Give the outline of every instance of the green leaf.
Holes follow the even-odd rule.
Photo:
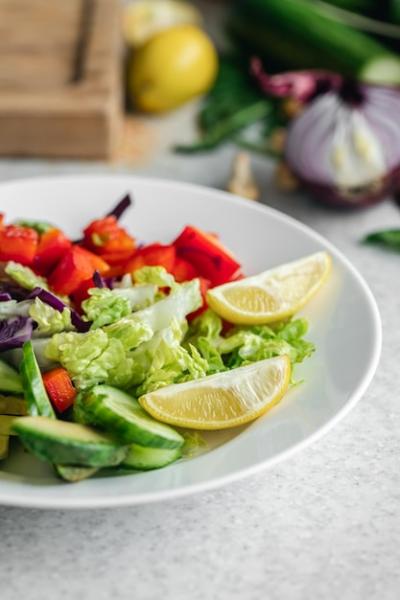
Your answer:
[[[45,233],[50,230],[55,228],[55,226],[49,223],[44,221],[40,221],[25,219],[21,219],[16,221],[15,220],[15,225],[29,228],[33,229],[39,233],[40,235]]]
[[[105,325],[113,323],[128,315],[132,312],[131,304],[128,298],[122,295],[116,295],[113,291],[106,288],[94,288],[89,290],[89,298],[82,303],[82,308],[85,314],[85,319],[92,322],[91,329],[96,329]]]
[[[117,387],[126,388],[130,383],[130,374],[133,364],[131,359],[121,340],[109,337],[106,332],[101,329],[97,329],[84,334],[72,332],[55,334],[45,349],[46,358],[60,363],[69,373],[74,382],[79,389],[83,389],[99,383],[106,382]]]
[[[5,271],[7,275],[25,289],[32,290],[36,287],[40,287],[47,290],[48,289],[48,285],[45,279],[35,274],[29,267],[23,266],[21,264],[11,261],[9,261],[5,267]]]
[[[133,277],[136,284],[152,284],[158,287],[165,287],[172,288],[176,287],[175,279],[171,274],[167,272],[165,268],[160,266],[146,266],[137,270],[133,273]]]
[[[35,298],[34,302],[30,305],[29,312],[30,317],[38,324],[37,333],[44,336],[48,336],[73,329],[71,321],[71,313],[70,309],[66,308],[61,312],[55,309],[43,302],[38,298]]]
[[[255,123],[264,120],[272,125],[276,120],[277,115],[274,101],[265,97],[254,82],[248,73],[249,69],[246,61],[236,57],[221,57],[218,76],[213,88],[207,97],[199,116],[199,125],[201,133],[199,141],[190,145],[179,145],[175,147],[176,151],[182,153],[193,153],[213,149],[223,142],[233,138],[238,132]]]
[[[372,233],[366,236],[363,240],[364,243],[368,243],[372,244],[381,245],[394,250],[400,251],[400,229],[389,229]]]

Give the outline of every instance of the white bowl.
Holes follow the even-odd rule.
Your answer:
[[[242,260],[246,274],[252,274],[323,249],[328,250],[334,259],[333,273],[329,281],[303,312],[310,322],[309,338],[316,344],[316,354],[296,369],[296,377],[305,381],[292,389],[277,407],[247,427],[208,436],[209,450],[200,456],[182,461],[157,471],[115,476],[97,477],[72,485],[59,481],[48,466],[14,447],[9,459],[0,464],[0,504],[49,508],[75,508],[120,506],[156,501],[212,488],[248,475],[288,457],[321,436],[340,420],[361,397],[375,372],[381,350],[381,323],[375,300],[363,279],[342,254],[320,235],[286,215],[258,204],[215,190],[168,181],[122,176],[74,176],[25,180],[0,184],[0,209],[11,220],[21,217],[47,220],[61,226],[71,237],[79,237],[82,226],[104,214],[128,191],[132,194],[136,204],[121,220],[140,242],[170,242],[186,224],[194,224],[208,231],[218,232],[223,242]]]

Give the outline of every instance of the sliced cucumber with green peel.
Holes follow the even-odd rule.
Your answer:
[[[0,415],[8,415],[23,416],[27,414],[26,402],[24,399],[11,396],[4,396],[0,395]]]
[[[133,443],[156,448],[180,448],[184,442],[184,438],[172,428],[155,420],[144,411],[136,400],[121,390],[105,385],[98,385],[90,389],[81,399],[80,404],[87,418],[91,424],[96,425],[105,430],[114,434],[123,442],[129,444]]]
[[[182,454],[181,448],[170,449],[162,448],[153,448],[140,446],[136,444],[132,444],[130,447],[126,457],[122,462],[120,466],[127,469],[142,470],[150,470],[164,467],[180,458]]]
[[[65,465],[55,465],[55,471],[60,477],[66,481],[74,483],[81,481],[88,478],[92,475],[97,472],[98,468],[94,467],[88,467]]]
[[[8,455],[9,441],[9,436],[7,435],[0,435],[0,460],[1,460],[5,459]]]
[[[21,378],[17,371],[10,366],[2,360],[0,360],[0,392],[6,392],[16,394],[21,394],[23,391],[23,387],[22,383]]]
[[[15,434],[12,430],[13,423],[18,419],[18,417],[7,415],[0,415],[0,435],[4,435],[7,436]]]
[[[92,467],[114,466],[120,463],[125,457],[127,448],[115,441],[112,437],[79,424],[62,421],[47,417],[19,417],[13,424],[12,429],[19,437],[24,447],[39,458],[43,460],[62,465],[72,465]]]
[[[22,380],[24,393],[27,403],[28,413],[33,416],[39,416],[56,417],[44,386],[42,376],[35,355],[32,343],[33,342],[29,341],[24,343],[23,350],[23,357],[20,369]]]

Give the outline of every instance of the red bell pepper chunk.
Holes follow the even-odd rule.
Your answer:
[[[63,368],[56,368],[43,374],[43,382],[53,407],[60,413],[64,412],[73,405],[76,395],[76,390],[73,385],[70,377],[67,371]]]
[[[216,237],[192,226],[186,226],[180,235],[174,242],[178,256],[187,260],[195,267],[200,275],[210,280],[212,286],[219,285],[230,281],[232,277],[240,268],[240,264],[230,251],[223,246]]]
[[[168,272],[172,272],[175,264],[176,252],[174,245],[164,245],[157,243],[155,243],[141,248],[137,251],[132,259],[125,265],[125,273],[130,273],[144,266],[163,266]]]
[[[101,256],[108,257],[104,259],[111,264],[119,264],[117,263],[128,259],[133,255],[136,246],[134,238],[128,234],[126,230],[120,226],[115,216],[111,215],[101,219],[96,220],[89,224],[84,231],[84,245],[93,252]]]
[[[103,257],[98,256],[92,252],[91,252],[84,248],[77,246],[79,248],[81,255],[86,256],[86,257],[92,266],[94,270],[98,271],[102,275],[108,274],[109,268],[108,264]]]
[[[76,309],[80,311],[82,302],[88,298],[89,296],[88,290],[96,287],[92,276],[90,278],[82,282],[79,286],[71,295]]]
[[[91,278],[96,269],[93,265],[92,260],[87,251],[77,246],[73,246],[63,257],[50,275],[48,279],[50,285],[56,293],[60,294],[69,295],[76,291],[83,282]]]
[[[33,266],[36,272],[42,275],[47,275],[51,270],[67,251],[71,248],[72,244],[70,240],[65,235],[61,230],[55,228],[47,231],[41,235],[35,257],[33,262]]]
[[[198,272],[192,264],[186,260],[179,257],[177,257],[173,268],[171,272],[177,282],[180,283],[186,281],[190,281],[198,276]]]
[[[34,259],[38,245],[39,237],[38,233],[34,230],[30,228],[20,226],[8,225],[8,226],[0,228],[0,261],[14,261],[26,265],[31,265]]]

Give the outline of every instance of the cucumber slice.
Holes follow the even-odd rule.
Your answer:
[[[159,448],[178,448],[183,445],[184,439],[179,433],[169,426],[156,421],[143,410],[135,399],[118,389],[105,385],[98,385],[90,389],[81,399],[81,405],[89,421],[105,430],[113,433],[123,442],[129,444],[134,443],[144,446]]]
[[[0,435],[4,435],[7,436],[15,434],[12,430],[12,426],[15,421],[16,421],[17,417],[13,416],[8,416],[0,415]]]
[[[64,465],[55,465],[55,469],[57,474],[64,480],[72,483],[81,481],[88,478],[92,475],[97,472],[98,469],[95,467],[87,467]]]
[[[5,392],[14,393],[18,394],[23,392],[23,388],[21,378],[19,374],[10,366],[2,360],[0,360],[0,391]]]
[[[8,455],[9,441],[9,436],[7,435],[0,435],[0,460],[1,460],[5,459]]]
[[[170,449],[160,448],[154,448],[144,447],[133,443],[130,447],[126,457],[122,462],[120,466],[128,469],[143,470],[150,470],[164,467],[180,458],[182,454],[181,448]]]
[[[12,429],[19,437],[22,443],[26,448],[40,459],[54,463],[69,465],[79,465],[91,467],[113,466],[119,464],[125,457],[127,449],[106,434],[99,433],[88,427],[74,423],[67,422],[45,417],[20,417],[14,423]]]
[[[0,415],[11,415],[22,416],[27,414],[26,402],[24,399],[10,396],[0,396]]]
[[[27,402],[29,415],[38,416],[56,417],[44,386],[41,373],[36,359],[32,343],[33,342],[29,341],[23,345],[23,358],[21,364],[20,370],[23,384],[24,392]]]

